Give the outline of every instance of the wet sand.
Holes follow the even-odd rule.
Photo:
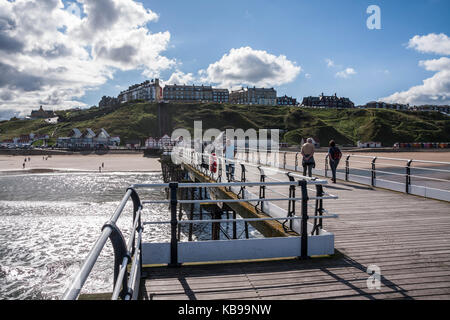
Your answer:
[[[157,158],[151,158],[145,157],[141,154],[107,154],[105,155],[53,155],[44,161],[43,156],[18,156],[0,155],[0,172],[17,172],[15,171],[32,172],[59,171],[76,171],[99,172],[99,168],[104,162],[104,167],[101,172],[161,172],[161,166]],[[25,162],[25,169],[23,169],[23,164],[26,157],[27,162]],[[29,157],[31,161],[28,160]]]

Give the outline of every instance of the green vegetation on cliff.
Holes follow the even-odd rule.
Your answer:
[[[297,145],[302,138],[315,137],[325,144],[331,139],[335,139],[339,144],[354,144],[358,141],[380,141],[387,147],[396,142],[450,142],[450,118],[437,112],[420,112],[374,109],[346,109],[342,110],[324,109],[307,109],[295,107],[249,106],[226,104],[201,103],[177,104],[160,104],[163,115],[158,115],[158,103],[133,102],[114,108],[93,108],[77,111],[59,111],[60,122],[54,126],[42,120],[13,120],[0,122],[0,140],[15,137],[33,132],[39,134],[48,134],[54,138],[68,135],[72,128],[86,129],[90,128],[97,132],[99,128],[104,128],[112,135],[120,136],[123,142],[129,139],[144,139],[150,136],[157,136],[161,133],[169,133],[176,128],[185,128],[193,132],[194,121],[203,121],[203,129],[216,128],[222,130],[230,128],[255,129],[282,129],[284,133],[283,141]]]

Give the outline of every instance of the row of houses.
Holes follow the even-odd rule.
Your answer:
[[[45,146],[47,145],[49,137],[50,136],[46,135],[30,133],[31,134],[25,135],[21,135],[20,137],[16,137],[12,139],[6,139],[0,142],[0,145],[5,148],[20,148],[29,147],[34,143],[38,141],[42,141],[42,145]]]
[[[121,92],[117,98],[105,97],[99,102],[99,106],[103,107],[123,103],[135,100],[140,100],[158,102],[162,101],[171,102],[205,102],[228,103],[248,105],[297,106],[312,108],[355,108],[355,104],[348,97],[338,97],[336,93],[330,96],[323,95],[304,97],[302,103],[299,104],[296,98],[285,96],[277,97],[277,91],[273,88],[240,87],[240,89],[231,91],[223,88],[215,88],[211,86],[199,85],[183,85],[173,84],[162,87],[159,78],[130,86],[127,90]],[[372,101],[356,108],[376,108],[400,110],[425,111],[437,111],[450,114],[450,106],[428,106],[412,107],[408,105],[400,104],[391,104],[383,102]]]
[[[97,134],[93,130],[88,127],[83,133],[77,128],[73,128],[70,133],[68,137],[58,137],[56,146],[60,148],[79,149],[106,149],[110,147],[116,147],[120,145],[120,137],[111,137],[106,130],[102,128]]]
[[[450,114],[450,106],[427,105],[419,106],[411,106],[408,104],[401,104],[387,103],[379,101],[372,101],[362,106],[358,106],[358,108],[364,109],[368,108],[383,109],[397,110],[410,111],[428,111],[441,112],[446,114]]]
[[[127,90],[120,92],[117,99],[109,97],[103,97],[99,104],[100,107],[107,106],[117,103],[124,103],[135,100],[140,100],[157,102],[161,101],[174,102],[205,102],[226,103],[245,104],[268,105],[297,105],[296,99],[288,96],[278,97],[275,88],[264,88],[248,87],[239,89],[231,92],[227,89],[221,88],[215,88],[211,86],[199,85],[181,85],[175,84],[165,85],[163,89],[158,78],[150,81],[148,80],[140,84],[130,86]]]

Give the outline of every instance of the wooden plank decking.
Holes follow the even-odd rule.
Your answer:
[[[325,187],[326,191],[339,196],[339,200],[330,200],[325,202],[325,208],[340,215],[339,219],[324,219],[324,229],[335,234],[336,256],[329,258],[315,258],[304,261],[294,259],[274,261],[185,266],[178,268],[149,268],[145,270],[149,275],[142,283],[141,289],[142,299],[195,299],[199,300],[220,299],[419,299],[450,299],[450,203],[428,199],[380,189],[376,189],[354,183],[342,182]],[[368,265],[377,265],[381,270],[381,290],[368,289],[366,281],[369,276],[366,272]],[[249,176],[251,181],[257,178]]]

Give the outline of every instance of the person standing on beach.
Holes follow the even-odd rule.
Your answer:
[[[328,143],[330,147],[328,153],[329,162],[332,173],[332,182],[336,184],[336,173],[339,162],[342,156],[342,154],[340,150],[336,145],[334,140],[332,140]]]
[[[308,138],[306,143],[303,145],[301,149],[301,153],[303,157],[302,163],[303,169],[303,176],[306,176],[307,172],[309,177],[312,177],[312,169],[316,167],[315,166],[314,153],[315,151],[312,138]]]

